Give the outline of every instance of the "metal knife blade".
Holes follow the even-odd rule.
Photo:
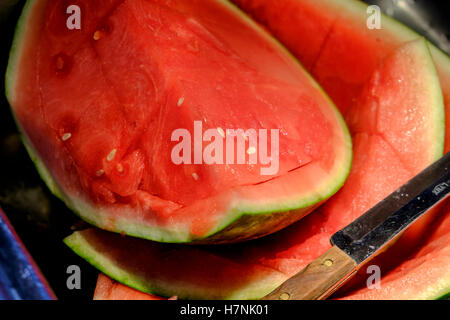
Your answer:
[[[262,299],[268,300],[323,299],[327,297],[349,279],[362,265],[382,251],[415,222],[432,208],[436,206],[450,195],[450,152],[449,152],[383,200],[347,226],[335,233],[330,239],[333,247],[312,262],[303,270],[286,281],[279,287]]]
[[[363,263],[377,252],[383,249],[390,241],[398,236],[409,227],[426,212],[438,204],[448,196],[450,192],[450,152],[443,157],[431,165],[379,203],[353,222],[336,233],[331,238],[331,243],[337,246],[351,257],[359,264]]]

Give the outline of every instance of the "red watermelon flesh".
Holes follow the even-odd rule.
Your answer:
[[[354,163],[348,181],[340,191],[321,208],[298,223],[269,237],[237,245],[209,248],[163,247],[148,243],[142,243],[139,251],[143,256],[135,256],[132,262],[126,257],[130,254],[122,248],[138,246],[130,239],[122,239],[94,230],[78,232],[64,240],[73,250],[90,261],[98,268],[115,279],[139,290],[169,296],[175,294],[182,298],[261,298],[286,279],[296,273],[330,247],[329,238],[333,233],[353,220],[405,182],[427,165],[442,155],[444,130],[443,123],[443,102],[438,79],[425,41],[421,39],[406,44],[388,56],[373,75],[359,101],[358,108],[349,112],[349,126],[354,135]],[[405,165],[400,155],[408,155],[422,162],[411,162],[416,168]],[[178,261],[189,261],[189,265],[180,274]],[[389,126],[378,123],[376,119],[387,119]],[[389,140],[391,130],[400,136]],[[410,130],[412,134],[401,134],[400,127],[406,132]],[[378,100],[375,110],[372,99]],[[408,111],[411,105],[415,106],[413,112]],[[358,125],[367,122],[367,128]],[[430,128],[437,129],[426,133]],[[425,141],[423,134],[429,137]],[[416,132],[423,132],[417,137]]]
[[[303,64],[330,96],[344,114],[356,103],[364,86],[382,59],[405,42],[417,39],[418,35],[398,22],[387,16],[381,15],[381,29],[368,29],[367,24],[368,15],[367,10],[368,5],[356,0],[231,0],[275,35]],[[449,58],[438,49],[431,45],[431,52],[438,71],[447,111],[446,117],[450,124],[450,67]],[[446,139],[447,143],[446,150],[450,150],[450,139]]]
[[[342,117],[319,87],[288,53],[266,33],[238,10],[224,1],[168,1],[98,1],[78,0],[69,3],[80,7],[83,24],[81,30],[71,30],[66,27],[68,1],[27,1],[18,26],[7,74],[7,95],[29,151],[48,186],[85,220],[104,229],[162,242],[233,242],[261,236],[275,231],[299,219],[338,190],[347,176],[351,160],[351,141]],[[209,129],[217,131],[214,137],[223,143],[216,148],[226,154],[227,145],[222,136],[228,129],[279,130],[279,165],[278,171],[263,176],[261,161],[251,164],[249,142],[245,142],[246,164],[237,164],[235,144],[233,164],[175,164],[171,153],[178,142],[171,141],[175,130],[184,129],[191,134],[188,151],[203,152],[191,140],[195,134],[195,121],[202,127],[200,134]],[[267,142],[270,146],[273,141],[271,134]]]

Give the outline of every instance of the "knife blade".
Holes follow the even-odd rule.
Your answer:
[[[264,297],[263,300],[306,300],[325,299],[355,274],[357,270],[371,259],[384,250],[420,218],[447,198],[450,194],[450,152],[449,152],[406,183],[354,221],[334,234],[330,239],[332,247],[297,274],[287,280],[280,286],[272,292]]]

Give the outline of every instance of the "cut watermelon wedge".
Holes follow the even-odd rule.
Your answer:
[[[360,1],[352,0],[231,0],[275,35],[303,64],[330,96],[344,114],[357,100],[363,87],[382,59],[405,42],[417,39],[419,35],[392,18],[383,14],[381,18],[381,29],[368,29],[367,24],[369,16],[367,12],[368,5]],[[450,58],[434,46],[430,45],[432,55],[438,71],[446,105],[447,115],[447,122],[450,122]],[[450,149],[450,139],[448,139],[446,149]]]
[[[266,238],[236,245],[202,248],[179,246],[165,246],[136,239],[122,238],[113,234],[93,229],[77,232],[65,239],[66,244],[100,270],[120,282],[142,291],[168,296],[176,295],[181,298],[236,299],[251,299],[260,298],[271,291],[289,277],[294,275],[331,246],[329,240],[330,236],[363,213],[442,155],[444,132],[443,100],[438,78],[425,40],[420,39],[404,45],[389,55],[373,74],[355,108],[349,112],[349,126],[354,136],[354,163],[349,177],[343,188],[319,210],[290,227]],[[183,268],[178,267],[183,260]]]
[[[301,218],[337,191],[343,184],[349,172],[351,160],[351,139],[341,115],[320,88],[283,47],[236,8],[222,0],[206,1],[191,0],[175,2],[130,0],[126,1],[71,1],[81,9],[82,25],[80,30],[67,28],[68,16],[65,1],[36,0],[27,2],[18,25],[7,73],[7,95],[28,150],[49,188],[83,219],[103,229],[162,242],[235,242],[258,237],[274,232]],[[243,131],[234,138],[227,130],[248,130],[246,137]],[[187,147],[181,151],[175,148],[182,143]],[[264,145],[264,129],[269,137]]]

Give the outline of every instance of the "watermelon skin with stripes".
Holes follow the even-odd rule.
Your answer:
[[[99,228],[159,242],[230,243],[256,238],[275,232],[302,218],[335,193],[343,185],[351,166],[351,138],[342,116],[319,86],[277,41],[235,7],[223,0],[205,1],[97,1],[77,0],[69,4],[81,8],[82,29],[67,28],[67,1],[28,0],[18,24],[6,76],[6,94],[25,144],[41,175],[51,190],[83,219]],[[253,163],[250,141],[244,143],[245,163],[239,163],[233,152],[230,163],[195,161],[198,150],[204,157],[208,144],[204,141],[203,149],[196,148],[196,139],[186,151],[191,151],[191,158],[180,164],[172,158],[177,142],[174,133],[181,129],[195,136],[198,122],[204,130],[213,130],[215,135],[209,139],[225,140],[216,152],[227,151],[228,137],[221,137],[228,130],[277,130],[279,135],[266,141],[270,146],[279,136],[279,154],[272,154],[279,170],[262,175],[267,166],[260,161]]]

